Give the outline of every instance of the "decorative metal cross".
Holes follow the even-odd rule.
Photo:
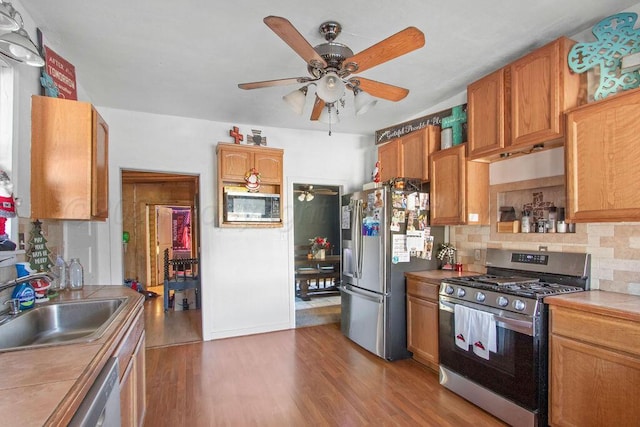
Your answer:
[[[583,73],[592,68],[600,66],[600,83],[594,95],[595,100],[602,99],[611,94],[640,86],[640,71],[622,72],[620,68],[622,57],[640,51],[640,29],[633,29],[637,19],[637,13],[620,13],[606,18],[595,25],[592,31],[598,41],[578,43],[573,46],[568,55],[569,66],[574,72]]]
[[[244,138],[242,134],[239,133],[239,129],[237,126],[233,126],[232,130],[230,130],[230,136],[234,138],[234,142],[235,144],[239,144]]]
[[[441,128],[452,128],[452,137],[453,145],[457,145],[462,143],[463,136],[462,133],[462,125],[467,122],[467,115],[465,111],[463,111],[463,106],[459,105],[452,108],[452,115],[442,119]]]

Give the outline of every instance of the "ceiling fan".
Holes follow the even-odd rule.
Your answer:
[[[348,77],[353,74],[365,71],[373,67],[422,47],[425,43],[424,33],[414,27],[409,27],[356,54],[348,46],[334,41],[341,31],[341,25],[333,20],[320,25],[319,30],[327,42],[313,47],[308,42],[287,19],[275,16],[269,16],[264,19],[265,24],[296,52],[306,63],[310,77],[297,77],[237,84],[239,88],[247,90],[268,87],[301,83],[306,85],[282,98],[299,114],[302,114],[308,87],[312,84],[316,86],[316,97],[310,120],[322,120],[321,114],[328,114],[330,124],[332,115],[335,120],[339,101],[344,106],[344,98],[345,88],[354,92],[356,114],[362,114],[376,102],[372,97],[380,98],[396,102],[406,97],[410,93],[408,89],[357,76]]]
[[[323,188],[315,189],[313,185],[301,185],[298,189],[294,189],[294,193],[299,193],[298,200],[301,201],[310,201],[314,199],[315,195],[328,195],[333,196],[338,194],[338,192],[327,188]]]

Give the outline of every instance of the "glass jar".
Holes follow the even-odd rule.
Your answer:
[[[67,266],[63,258],[58,254],[55,264],[52,269],[53,274],[55,279],[52,283],[52,290],[63,290],[68,289],[68,273]]]
[[[71,258],[68,269],[69,271],[69,290],[78,290],[82,289],[84,285],[83,268],[78,258]]]

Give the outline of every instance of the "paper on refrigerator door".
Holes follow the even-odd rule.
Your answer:
[[[407,230],[406,235],[407,235],[407,239],[406,243],[407,249],[410,253],[423,250],[425,242],[424,240],[425,234],[423,230]]]
[[[342,206],[341,215],[341,228],[344,229],[349,229],[350,227],[350,223],[351,219],[350,214],[350,210],[349,206]]]
[[[407,236],[403,234],[392,234],[392,263],[396,264],[402,262],[410,262],[410,255],[407,249],[406,244],[407,240]]]

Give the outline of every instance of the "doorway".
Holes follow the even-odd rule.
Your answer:
[[[128,234],[129,241],[123,248],[123,264],[124,279],[132,279],[142,284],[144,288],[159,296],[149,296],[145,302],[145,325],[147,332],[147,348],[202,340],[201,309],[194,309],[178,311],[172,307],[165,312],[163,299],[164,285],[164,264],[163,253],[165,246],[172,251],[185,249],[183,239],[178,239],[177,215],[183,217],[182,224],[184,226],[184,213],[189,212],[188,231],[184,227],[180,228],[182,235],[187,232],[190,237],[188,244],[190,257],[199,258],[199,231],[198,227],[199,207],[199,177],[195,175],[129,170],[121,170],[123,232]]]
[[[296,327],[301,327],[340,322],[340,294],[339,290],[341,242],[340,227],[340,187],[331,185],[302,183],[293,183],[294,197],[294,254],[296,273],[295,287]],[[313,254],[312,241],[317,238],[326,241],[324,258]]]

